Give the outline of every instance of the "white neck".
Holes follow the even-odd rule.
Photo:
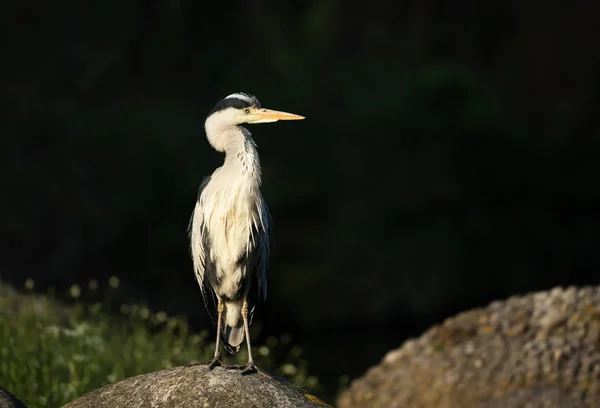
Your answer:
[[[215,150],[226,153],[243,147],[244,139],[244,134],[230,117],[231,113],[227,111],[219,112],[208,117],[205,123],[205,129],[208,141]]]
[[[226,156],[223,168],[226,172],[233,171],[242,175],[260,185],[261,181],[261,169],[256,145],[248,130],[238,125],[232,125],[217,113],[208,118],[205,124],[205,128],[208,141],[214,149],[220,152],[224,152]]]
[[[230,168],[237,169],[244,176],[260,185],[261,181],[261,170],[258,152],[254,141],[251,136],[250,132],[245,128],[238,126],[236,129],[236,134],[228,144],[225,150],[226,156],[223,168]]]

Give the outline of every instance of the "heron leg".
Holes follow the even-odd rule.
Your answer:
[[[242,314],[244,329],[246,341],[248,349],[248,362],[245,367],[246,368],[242,371],[242,375],[248,374],[252,373],[257,372],[257,368],[254,363],[252,354],[251,349],[251,345],[249,333],[248,314],[248,306],[247,297],[244,297],[244,299],[241,312]]]
[[[220,297],[217,296],[218,300],[217,309],[217,326],[216,343],[214,357],[210,363],[209,368],[211,370],[217,366],[221,366],[222,364],[220,360],[221,355],[220,352],[220,336],[221,328],[222,314],[224,310],[224,305]]]

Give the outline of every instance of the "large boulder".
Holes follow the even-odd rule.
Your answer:
[[[494,302],[487,307],[464,312],[430,329],[420,338],[405,342],[403,346],[388,353],[380,364],[355,381],[338,399],[338,408],[363,407],[411,408],[424,407],[465,408],[478,407],[550,407],[571,408],[600,406],[600,287],[572,288],[565,289],[560,288]]]
[[[149,407],[156,408],[179,407],[218,407],[237,408],[270,407],[328,407],[329,405],[295,385],[274,376],[258,374],[241,375],[241,371],[217,367],[211,371],[204,365],[193,365],[170,369],[129,378],[93,391],[78,399],[67,404],[64,408],[118,408]]]
[[[0,408],[27,408],[26,405],[15,396],[0,386]]]

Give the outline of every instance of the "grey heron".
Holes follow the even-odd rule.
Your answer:
[[[197,201],[190,221],[189,234],[191,251],[194,269],[207,309],[216,306],[216,325],[217,333],[214,357],[210,364],[211,369],[221,364],[220,341],[228,352],[236,354],[245,337],[248,349],[248,361],[241,374],[258,371],[252,357],[249,330],[256,302],[266,298],[267,284],[267,271],[271,225],[269,211],[260,191],[261,179],[261,169],[256,145],[249,131],[241,125],[274,122],[281,120],[299,120],[305,117],[289,113],[262,108],[257,98],[245,93],[233,93],[218,102],[205,119],[205,130],[209,144],[216,150],[225,154],[224,164],[203,180],[198,191]]]

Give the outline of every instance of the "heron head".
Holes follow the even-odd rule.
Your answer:
[[[205,122],[205,128],[208,140],[212,147],[219,151],[225,151],[230,147],[236,144],[243,135],[238,126],[244,124],[264,123],[275,122],[279,120],[299,120],[305,117],[289,113],[262,108],[260,103],[256,97],[243,93],[234,93],[219,101],[208,115]]]
[[[275,122],[281,120],[301,120],[305,117],[290,113],[262,108],[258,99],[254,96],[239,92],[232,94],[219,101],[209,114],[207,120],[212,117],[217,119],[224,125],[254,124]]]

